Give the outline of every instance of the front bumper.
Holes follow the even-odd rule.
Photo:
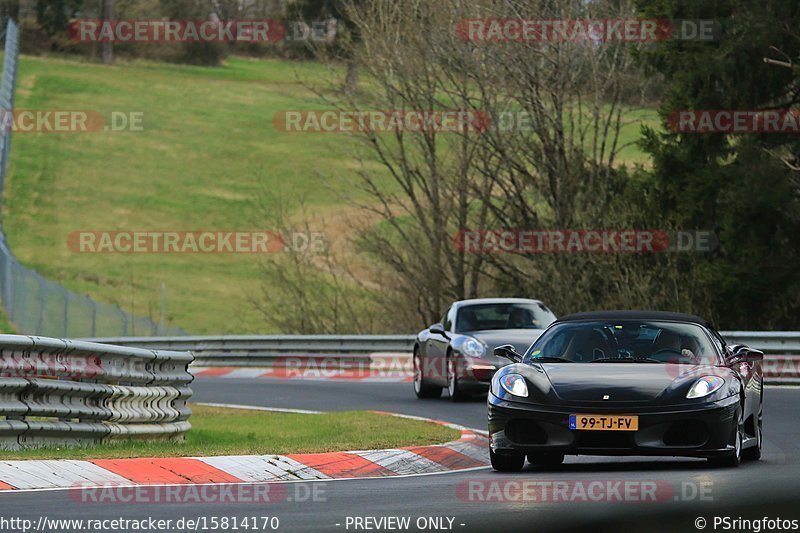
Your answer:
[[[701,457],[712,457],[722,455],[732,450],[731,438],[734,433],[739,398],[735,396],[717,401],[698,405],[658,406],[626,408],[618,406],[582,407],[547,406],[513,402],[498,398],[490,393],[488,398],[490,446],[495,453],[503,454],[547,452],[581,455],[647,455]],[[575,413],[638,415],[640,428],[636,431],[582,431],[569,429],[569,415]]]

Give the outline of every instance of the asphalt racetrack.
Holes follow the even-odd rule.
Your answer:
[[[84,503],[73,491],[0,492],[0,516],[31,520],[35,526],[44,514],[52,527],[44,531],[75,531],[76,527],[52,528],[54,519],[205,519],[200,527],[167,529],[171,531],[234,530],[230,521],[227,528],[215,527],[210,518],[259,518],[240,531],[290,531],[581,531],[590,528],[595,531],[766,531],[772,525],[790,531],[800,518],[800,388],[768,387],[765,392],[763,456],[759,462],[746,461],[738,468],[713,468],[703,460],[671,458],[568,457],[561,467],[545,470],[528,466],[521,474],[499,474],[488,468],[452,473],[407,477],[312,482],[315,493],[312,497],[308,488],[291,487],[281,501],[257,505],[249,502],[213,503]],[[323,381],[198,378],[193,384],[195,401],[318,410],[383,410],[444,420],[479,429],[486,428],[486,410],[484,400],[454,404],[446,398],[425,401],[414,398],[410,383],[362,383]],[[6,523],[2,531],[23,531]],[[564,489],[559,493],[549,489],[557,485]],[[260,517],[278,518],[270,522]]]

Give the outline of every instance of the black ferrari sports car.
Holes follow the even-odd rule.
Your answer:
[[[512,298],[460,300],[452,304],[440,322],[432,325],[418,334],[413,351],[413,386],[417,398],[432,398],[440,396],[443,388],[447,387],[451,400],[457,401],[478,393],[486,393],[492,376],[497,369],[510,363],[506,358],[494,356],[493,349],[498,346],[508,344],[524,352],[542,332],[557,317],[539,300]]]
[[[620,311],[582,313],[566,316],[553,323],[522,356],[511,346],[495,347],[494,354],[514,360],[494,375],[487,401],[491,464],[498,471],[519,471],[527,458],[531,464],[550,465],[560,464],[566,454],[678,456],[707,458],[717,465],[737,466],[743,458],[759,459],[762,451],[763,353],[742,345],[728,345],[711,324],[696,316],[666,312]]]

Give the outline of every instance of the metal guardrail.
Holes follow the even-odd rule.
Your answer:
[[[346,367],[348,363],[357,364],[375,352],[409,353],[413,350],[414,335],[271,335],[269,336],[197,336],[175,337],[122,337],[91,339],[95,342],[152,349],[166,349],[192,351],[195,357],[195,366],[278,366],[288,358],[321,359],[337,357]]]
[[[120,438],[181,438],[190,427],[188,420],[192,412],[185,404],[193,393],[189,385],[193,378],[187,369],[193,358],[190,352],[152,350],[32,336],[0,335],[0,417],[0,448],[13,449],[51,445],[82,446]]]
[[[289,360],[296,367],[301,359],[307,359],[312,366],[315,360],[337,358],[342,367],[368,364],[374,357],[369,354],[382,353],[411,354],[415,335],[272,335],[268,336],[198,336],[176,337],[120,337],[95,339],[96,342],[153,349],[171,349],[192,351],[195,356],[195,365],[202,366],[254,367],[284,366]],[[768,383],[783,383],[800,384],[800,332],[727,331],[721,333],[729,344],[744,344],[763,351],[767,354],[764,367]]]
[[[145,348],[186,350],[194,352],[198,365],[203,358],[256,357],[273,357],[289,355],[330,354],[366,354],[376,352],[411,352],[415,335],[243,335],[239,336],[192,336],[170,337],[114,337],[87,339],[96,342]],[[800,354],[800,332],[727,331],[721,333],[729,344],[744,344],[769,353]]]
[[[744,344],[767,353],[784,354],[795,354],[800,355],[800,332],[795,332],[785,331],[781,332],[761,331],[756,332],[750,331],[732,331],[728,332],[720,332],[729,344]]]

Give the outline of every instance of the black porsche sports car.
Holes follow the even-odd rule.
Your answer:
[[[729,346],[711,324],[696,316],[665,312],[621,311],[573,314],[555,321],[522,356],[510,346],[498,346],[493,353],[515,361],[495,373],[487,400],[491,464],[498,471],[519,471],[527,458],[531,464],[560,465],[566,454],[680,456],[703,457],[718,465],[737,466],[743,458],[760,459],[762,439],[763,353],[742,345]]]
[[[443,388],[447,387],[451,400],[457,401],[474,394],[487,392],[493,374],[500,367],[509,364],[509,360],[493,355],[493,349],[499,345],[510,344],[520,351],[525,351],[542,332],[556,317],[543,303],[537,300],[514,298],[487,298],[458,301],[452,304],[440,322],[432,325],[418,334],[413,351],[413,386],[417,398],[432,398],[440,396]]]

